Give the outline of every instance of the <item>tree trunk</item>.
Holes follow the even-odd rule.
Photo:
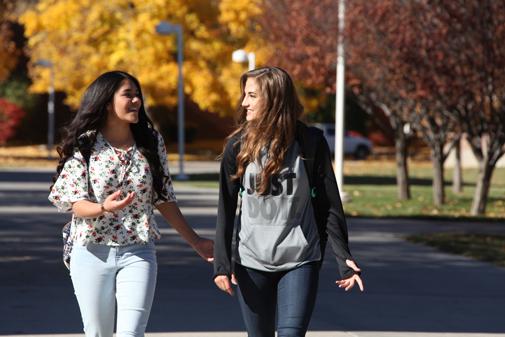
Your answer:
[[[439,206],[443,205],[445,201],[444,180],[444,171],[443,162],[444,164],[443,155],[443,149],[441,145],[440,148],[432,149],[431,158],[432,156],[433,174],[433,201],[435,206]]]
[[[399,129],[401,130],[397,130],[395,136],[395,149],[397,177],[397,182],[398,200],[407,200],[411,198],[410,187],[408,176],[407,151],[407,140],[402,128]]]
[[[484,214],[486,209],[487,203],[491,180],[495,165],[490,162],[487,156],[479,165],[479,171],[476,189],[473,200],[471,210],[471,215],[480,215]]]
[[[457,194],[462,193],[463,191],[463,177],[462,173],[461,154],[461,137],[459,137],[456,141],[456,143],[454,149],[455,157],[453,175],[453,192]]]

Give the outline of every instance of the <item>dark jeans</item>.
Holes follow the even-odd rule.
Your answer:
[[[277,310],[277,329],[278,337],[301,337],[305,336],[315,303],[318,284],[320,262],[312,262],[291,270],[279,272],[263,272],[236,264],[235,273],[239,287],[238,296],[247,331],[249,337],[275,337],[275,319]]]

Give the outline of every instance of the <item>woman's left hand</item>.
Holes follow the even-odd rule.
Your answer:
[[[202,258],[208,262],[212,262],[214,260],[213,256],[214,244],[213,240],[207,239],[200,237],[199,238],[199,239],[192,245],[195,250]]]
[[[356,263],[354,261],[347,259],[346,261],[346,265],[348,266],[356,272],[357,273],[348,278],[341,280],[336,281],[336,284],[338,284],[339,288],[344,288],[345,292],[353,288],[356,282],[358,284],[360,291],[364,292],[364,287],[363,282],[359,274],[361,271],[361,269],[357,267]]]

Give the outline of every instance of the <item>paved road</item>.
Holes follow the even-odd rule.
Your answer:
[[[430,248],[405,242],[402,237],[408,233],[476,229],[505,234],[505,225],[499,224],[402,220],[351,219],[349,223],[351,240],[351,249],[363,268],[367,288],[365,293],[344,293],[334,286],[336,264],[329,254],[322,270],[318,300],[308,336],[316,337],[333,336],[505,336],[505,269],[458,256],[440,253]],[[61,243],[58,231],[69,215],[57,213],[46,201],[48,184],[51,174],[44,171],[0,171],[0,335],[47,335],[60,334],[77,335],[81,333],[81,322],[69,277],[60,260]],[[234,337],[245,336],[236,300],[217,291],[211,279],[211,266],[200,260],[160,218],[164,236],[158,243],[159,279],[148,331],[150,336],[217,337]],[[217,194],[215,190],[182,188],[175,188],[184,214],[200,233],[209,237],[213,235]]]

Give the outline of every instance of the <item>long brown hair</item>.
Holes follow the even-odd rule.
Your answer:
[[[230,139],[239,133],[241,145],[236,159],[237,165],[237,171],[232,178],[241,179],[249,162],[255,162],[261,165],[262,151],[266,151],[266,161],[261,170],[260,177],[256,187],[259,194],[263,195],[267,194],[270,188],[270,176],[280,172],[289,147],[294,140],[297,120],[301,116],[303,109],[296,92],[292,79],[286,71],[277,67],[263,67],[243,73],[240,80],[241,90],[241,96],[238,108],[238,128],[227,138]],[[245,96],[245,86],[248,78],[254,78],[259,88],[259,93],[265,101],[264,108],[255,119],[250,121],[246,120],[246,109],[241,105]]]

